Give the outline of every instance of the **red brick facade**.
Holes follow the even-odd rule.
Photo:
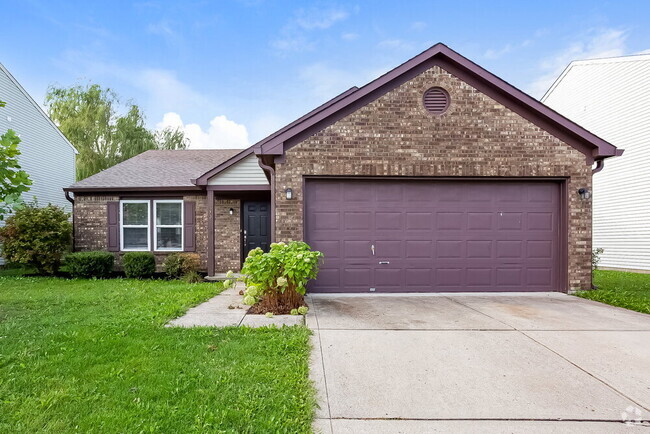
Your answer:
[[[567,177],[568,205],[568,273],[570,289],[589,289],[591,284],[591,203],[580,199],[576,192],[579,187],[591,188],[591,170],[583,154],[459,79],[436,66],[426,71],[286,151],[284,164],[276,164],[276,240],[301,240],[303,236],[303,175],[465,177]],[[449,92],[452,101],[449,108],[443,115],[431,115],[422,106],[422,93],[434,86],[440,86]],[[295,200],[286,200],[283,191],[289,187],[293,189]]]

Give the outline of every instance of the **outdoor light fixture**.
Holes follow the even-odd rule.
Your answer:
[[[586,188],[580,188],[578,191],[578,193],[583,200],[588,200],[591,196],[591,192]]]
[[[234,214],[234,209],[232,208],[229,209],[229,214],[232,215]]]
[[[289,200],[293,199],[293,192],[291,188],[286,188],[285,192],[286,194],[286,199]]]

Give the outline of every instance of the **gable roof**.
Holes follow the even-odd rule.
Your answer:
[[[542,102],[545,102],[553,92],[574,69],[586,74],[588,70],[600,69],[607,70],[608,73],[615,72],[622,74],[626,74],[626,79],[646,77],[640,73],[635,65],[630,65],[631,62],[642,62],[646,64],[650,63],[650,54],[637,54],[635,55],[579,60],[571,61],[545,93],[541,99]],[[629,65],[632,68],[624,68]]]
[[[265,138],[241,152],[227,161],[218,166],[211,169],[193,181],[196,185],[206,185],[209,178],[213,177],[213,176],[241,160],[252,153],[261,146],[261,144],[272,140],[283,133],[307,120],[331,106],[335,103],[357,91],[358,87],[354,86],[321,105]]]
[[[326,106],[301,120],[297,121],[254,145],[254,152],[261,155],[281,155],[287,149],[383,95],[433,66],[439,66],[563,141],[585,154],[588,163],[601,159],[623,154],[616,147],[556,112],[535,99],[484,69],[443,44],[439,43],[357,90],[341,96],[329,102]]]
[[[191,190],[200,188],[191,183],[191,179],[195,178],[209,169],[219,165],[237,154],[241,153],[241,149],[211,149],[207,150],[150,150],[142,153],[78,182],[63,190],[80,192],[89,191],[161,190]]]
[[[48,122],[54,129],[72,149],[76,155],[78,151],[67,138],[59,129],[56,125],[40,106],[13,76],[0,62],[0,69],[26,98],[35,108]]]

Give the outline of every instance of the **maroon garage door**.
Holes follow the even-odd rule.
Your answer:
[[[313,179],[306,182],[305,221],[306,240],[313,248],[324,252],[325,259],[318,278],[309,288],[314,292],[429,292],[452,291],[551,291],[559,289],[560,252],[559,240],[560,210],[560,184],[552,182],[500,181],[421,181],[373,180],[362,181]]]

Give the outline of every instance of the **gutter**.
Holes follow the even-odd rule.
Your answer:
[[[63,189],[64,191],[65,197],[73,206],[74,204],[74,198],[70,196],[70,193],[71,191],[67,189]]]
[[[592,175],[597,173],[601,171],[604,167],[604,159],[600,159],[596,160],[596,166],[593,170],[592,168]]]
[[[271,219],[270,223],[271,229],[271,242],[275,242],[275,217],[276,213],[275,198],[276,191],[275,190],[275,171],[273,167],[269,165],[264,164],[262,160],[262,156],[258,154],[258,163],[261,168],[269,175],[269,180],[271,188]]]

